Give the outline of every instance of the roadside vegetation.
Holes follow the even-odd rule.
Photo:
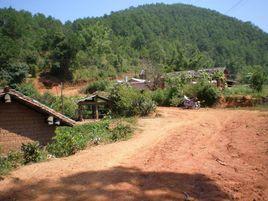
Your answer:
[[[84,149],[89,146],[93,146],[101,144],[109,143],[130,138],[133,133],[136,121],[135,118],[121,118],[113,119],[107,118],[99,122],[81,125],[77,125],[73,127],[58,127],[55,132],[56,134],[51,143],[45,146],[40,146],[38,142],[23,144],[20,151],[11,151],[7,154],[0,154],[0,176],[6,175],[12,170],[20,166],[24,165],[49,160],[47,159],[58,157],[64,157],[72,155],[79,151]]]

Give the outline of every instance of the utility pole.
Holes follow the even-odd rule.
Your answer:
[[[64,106],[63,102],[64,104],[63,95],[63,82],[61,82],[61,110],[63,111],[61,111],[63,115],[64,111]]]

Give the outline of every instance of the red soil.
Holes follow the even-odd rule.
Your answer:
[[[20,168],[0,182],[0,200],[107,200],[129,200],[146,201],[157,200],[161,201],[188,200],[216,201],[233,200],[249,201],[258,200],[263,201],[268,200],[268,112],[219,109],[184,110],[173,108],[159,108],[160,117],[139,119],[140,127],[133,138],[127,141],[93,147],[66,158],[56,159],[46,162],[30,165]]]

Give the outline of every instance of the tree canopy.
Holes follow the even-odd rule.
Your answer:
[[[103,17],[78,19],[73,22],[62,24],[59,20],[39,14],[34,15],[25,11],[17,11],[11,8],[0,9],[0,84],[14,84],[22,82],[24,78],[30,75],[34,76],[38,73],[49,73],[61,79],[71,81],[80,69],[84,76],[86,72],[97,72],[97,76],[112,76],[119,72],[152,66],[156,69],[167,72],[190,69],[196,69],[215,66],[226,66],[234,73],[241,72],[247,66],[260,65],[264,71],[268,71],[268,34],[249,22],[243,22],[211,10],[180,4],[167,5],[163,4],[151,4],[112,13]]]

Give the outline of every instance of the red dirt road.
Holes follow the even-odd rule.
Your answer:
[[[131,140],[90,148],[70,157],[59,159],[54,159],[50,161],[26,166],[15,171],[9,176],[0,182],[0,200],[52,200],[123,200],[149,201],[154,200],[164,201],[187,200],[218,201],[234,200],[249,201],[263,201],[268,200],[268,112],[218,109],[184,110],[173,108],[159,108],[160,117],[139,119],[140,128]]]

